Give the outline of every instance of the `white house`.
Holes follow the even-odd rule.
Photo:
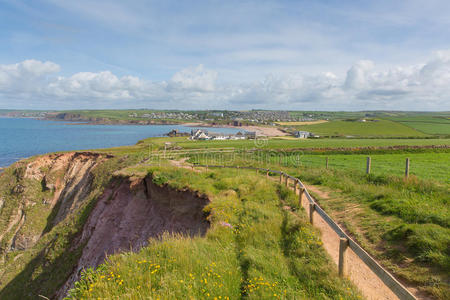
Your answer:
[[[295,137],[300,138],[308,138],[313,136],[314,135],[310,132],[304,131],[297,131],[294,133]]]
[[[195,140],[209,140],[210,138],[209,134],[208,136],[208,131],[204,131],[199,129],[195,130],[196,131],[192,130],[191,132],[191,136],[190,139]]]

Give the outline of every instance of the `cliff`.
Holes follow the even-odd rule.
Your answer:
[[[62,298],[75,281],[79,279],[80,272],[87,267],[95,267],[104,261],[106,255],[125,250],[138,250],[147,243],[149,238],[156,238],[164,232],[192,235],[205,233],[208,227],[202,208],[208,203],[208,199],[189,190],[178,191],[153,183],[151,176],[145,175],[131,178],[123,174],[112,175],[116,171],[128,163],[124,160],[104,154],[84,152],[67,153],[46,155],[19,162],[5,170],[0,176],[0,299],[36,299],[39,294],[51,298]]]

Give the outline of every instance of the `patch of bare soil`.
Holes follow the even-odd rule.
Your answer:
[[[83,252],[73,273],[58,293],[57,297],[62,298],[75,281],[79,279],[81,271],[88,267],[95,267],[102,263],[107,255],[113,254],[122,251],[136,251],[148,244],[149,238],[159,238],[163,233],[187,235],[185,236],[204,235],[209,227],[203,208],[209,203],[209,199],[205,196],[186,190],[181,191],[172,189],[167,186],[161,186],[154,184],[151,177],[134,179],[122,178],[120,182],[106,190],[89,216],[77,245],[85,244]]]

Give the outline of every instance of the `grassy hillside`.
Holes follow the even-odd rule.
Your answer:
[[[304,210],[298,209],[295,195],[264,177],[241,170],[238,177],[235,170],[211,170],[207,173],[171,167],[162,162],[162,166],[149,165],[144,159],[155,149],[163,149],[165,141],[182,148],[246,147],[256,148],[255,141],[189,141],[184,138],[154,138],[141,141],[137,145],[92,151],[115,155],[93,172],[92,190],[81,206],[63,222],[52,226],[56,213],[45,206],[55,195],[46,183],[57,182],[56,177],[48,176],[43,180],[22,179],[27,165],[32,159],[9,168],[0,177],[0,198],[5,201],[0,214],[0,229],[7,228],[12,210],[20,205],[26,205],[26,224],[21,231],[31,236],[43,233],[36,245],[29,249],[14,249],[5,256],[5,263],[1,265],[1,283],[0,299],[33,298],[38,294],[51,295],[67,278],[80,255],[81,248],[73,246],[98,196],[111,181],[113,173],[119,169],[124,176],[137,177],[150,175],[156,184],[182,190],[187,188],[206,194],[212,201],[205,211],[212,226],[205,237],[166,236],[153,241],[138,253],[124,253],[111,256],[109,261],[95,270],[88,270],[71,293],[72,298],[118,298],[127,297],[138,299],[149,296],[155,299],[179,298],[264,299],[278,298],[289,299],[357,299],[359,294],[349,282],[338,278],[335,269],[322,248],[317,232],[306,223]],[[328,148],[328,152],[311,155],[315,151],[305,152],[300,167],[291,160],[280,167],[276,157],[270,162],[273,169],[281,168],[311,184],[324,187],[330,191],[331,198],[319,198],[321,205],[347,228],[366,249],[386,266],[409,283],[443,300],[449,292],[450,254],[450,215],[448,199],[449,152],[444,149],[437,152],[407,153],[408,149],[394,150],[372,155],[372,175],[364,175],[365,154],[336,154],[337,148],[350,147],[409,145],[450,145],[450,139],[338,139],[294,140],[270,139],[261,149],[276,150],[299,148]],[[235,160],[230,160],[225,164],[252,165],[261,166],[261,161],[238,155]],[[405,181],[402,176],[405,156],[411,157],[411,178]],[[329,156],[330,169],[325,170],[324,156]]]
[[[366,137],[422,137],[427,135],[403,124],[402,124],[388,120],[376,119],[369,119],[365,122],[361,122],[356,120],[337,120],[324,123],[299,126],[293,126],[295,129],[312,132],[317,135],[324,136],[343,136]]]
[[[135,299],[147,298],[156,299],[342,299],[359,299],[359,295],[349,282],[338,278],[335,268],[331,264],[321,245],[318,234],[307,222],[303,210],[295,214],[282,209],[283,205],[289,204],[295,206],[296,196],[291,192],[279,188],[277,184],[251,172],[245,172],[235,177],[235,171],[223,170],[216,170],[206,173],[197,173],[183,169],[165,168],[140,168],[129,171],[132,173],[148,171],[152,174],[154,182],[161,184],[167,184],[177,189],[190,188],[207,194],[212,203],[206,208],[210,215],[211,228],[205,237],[192,239],[181,236],[165,236],[160,240],[152,240],[148,246],[136,254],[127,253],[112,256],[107,263],[95,270],[88,270],[70,293],[71,298],[121,298],[125,296]]]
[[[348,170],[335,168],[326,170],[324,166],[299,166],[291,161],[281,167],[285,171],[311,184],[323,186],[332,191],[331,198],[319,198],[319,202],[324,204],[326,210],[341,221],[341,224],[347,228],[363,246],[367,250],[393,272],[420,289],[429,293],[440,299],[445,299],[450,291],[449,281],[450,267],[450,207],[448,201],[449,184],[417,179],[413,177],[408,180],[385,173],[381,175],[366,175],[361,171]],[[247,156],[243,157],[239,156],[233,160],[226,163],[238,165],[261,165],[258,161]],[[274,164],[270,168],[278,169],[278,165]],[[214,164],[210,156],[208,162]],[[448,172],[444,179],[448,182]],[[206,163],[204,158],[200,163]],[[349,159],[354,155],[348,155]]]

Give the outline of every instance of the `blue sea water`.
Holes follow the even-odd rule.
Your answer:
[[[41,120],[22,118],[0,118],[0,167],[5,167],[21,159],[35,155],[58,151],[81,150],[112,147],[136,144],[139,140],[150,137],[162,136],[173,129],[177,129],[182,132],[190,132],[192,128],[178,125],[75,125],[63,122]],[[205,128],[212,132],[228,134],[235,133],[240,129],[230,128]]]

